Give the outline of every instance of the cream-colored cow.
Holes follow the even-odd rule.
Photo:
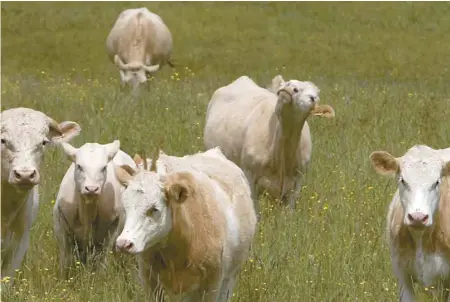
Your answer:
[[[59,123],[40,111],[22,107],[6,110],[1,113],[1,167],[2,171],[1,200],[1,278],[10,277],[12,282],[16,269],[19,269],[29,246],[30,230],[37,215],[39,200],[38,186],[42,177],[39,170],[46,148],[51,145],[69,141],[80,133],[81,129],[77,123],[69,121]]]
[[[450,149],[436,150],[424,145],[417,145],[410,148],[402,157],[395,157],[384,151],[373,152],[370,157],[375,170],[380,174],[394,177],[398,187],[390,204],[387,216],[387,237],[389,242],[392,266],[398,279],[400,302],[414,301],[413,284],[412,280],[426,287],[438,287],[439,281],[448,288],[450,284],[450,162],[449,154]],[[447,301],[450,301],[448,289],[445,293]]]
[[[119,68],[122,85],[127,84],[131,84],[135,90],[140,84],[147,81],[147,75],[156,72],[166,64],[173,65],[170,61],[170,57],[172,52],[172,36],[168,28],[160,16],[151,12],[146,7],[132,9],[126,9],[119,15],[108,36],[106,42],[106,48],[109,58]]]
[[[276,76],[277,84],[270,89],[274,89],[278,85],[275,93],[259,86],[247,76],[242,76],[230,84],[216,90],[211,99],[207,110],[204,134],[204,144],[207,149],[219,146],[226,157],[238,165],[245,173],[250,183],[255,201],[260,187],[266,190],[272,195],[286,200],[292,209],[301,188],[301,178],[305,171],[310,159],[311,147],[309,128],[304,126],[307,118],[311,115],[326,117],[334,117],[334,109],[327,105],[319,105],[319,90],[313,83],[294,80],[284,81],[281,76]]]
[[[141,280],[149,294],[156,290],[159,279],[169,297],[183,297],[190,301],[220,302],[228,301],[231,297],[239,270],[247,257],[256,226],[256,218],[249,185],[241,170],[223,156],[214,151],[208,155],[197,154],[190,157],[172,159],[172,172],[166,166],[166,159],[154,159],[154,164],[150,171],[142,169],[138,172],[126,166],[117,169],[117,176],[126,187],[122,199],[126,214],[126,220],[124,230],[117,240],[117,249],[137,255]]]
[[[128,165],[137,169],[132,158],[120,149],[120,140],[107,144],[87,143],[77,149],[66,142],[62,144],[63,150],[72,162],[62,179],[53,210],[54,231],[59,247],[59,267],[61,277],[68,278],[68,272],[73,263],[75,247],[77,246],[81,262],[86,263],[89,247],[94,246],[96,252],[108,251],[110,244],[114,245],[115,240],[122,230],[124,221],[123,207],[120,200],[123,189],[115,175],[115,166]]]

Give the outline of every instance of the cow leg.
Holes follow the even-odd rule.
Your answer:
[[[399,301],[402,302],[411,302],[415,301],[412,281],[410,277],[407,273],[402,271],[398,275],[399,296]]]
[[[296,206],[296,203],[297,199],[300,195],[302,185],[302,181],[303,179],[302,175],[297,175],[297,176],[294,183],[294,189],[287,193],[287,200],[289,208],[289,209],[294,210]]]
[[[218,302],[225,302],[231,300],[233,293],[234,288],[236,284],[236,279],[239,269],[235,269],[228,277],[224,278],[220,292],[220,295],[218,299]]]
[[[16,270],[20,269],[22,263],[29,246],[29,229],[24,232],[24,233],[18,244],[14,254],[12,255],[11,264],[9,267],[8,272],[8,276],[12,276]],[[10,282],[11,286],[13,280],[10,281]]]
[[[139,257],[138,259],[139,271],[139,277],[145,291],[145,295],[144,300],[147,302],[163,302],[164,298],[162,288],[158,281],[157,277],[153,271],[152,273],[152,268],[150,264],[146,263],[143,258]]]
[[[193,300],[196,301],[209,302],[213,302],[220,301],[218,299],[220,295],[221,287],[223,283],[223,277],[221,277],[215,282],[211,282],[204,291],[200,291],[201,295],[199,300]]]
[[[253,201],[256,214],[258,222],[260,219],[260,210],[258,197],[257,190],[257,180],[249,170],[245,169],[244,171],[244,175],[245,175],[249,183],[250,188],[251,192],[251,197]]]
[[[68,280],[69,270],[72,265],[73,258],[72,247],[72,241],[70,235],[67,231],[69,227],[64,220],[63,215],[57,207],[53,212],[54,224],[54,231],[59,251],[59,270],[60,278]]]

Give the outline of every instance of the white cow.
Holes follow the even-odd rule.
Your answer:
[[[414,301],[413,284],[412,280],[426,287],[433,286],[437,288],[440,281],[448,288],[450,284],[450,162],[449,154],[450,149],[435,150],[425,145],[415,145],[402,156],[397,158],[384,151],[373,152],[370,156],[373,166],[378,173],[394,177],[398,187],[390,204],[387,216],[387,236],[390,248],[392,266],[398,279],[400,302]],[[444,293],[450,302],[448,290]]]
[[[45,150],[49,145],[71,140],[80,133],[81,129],[77,123],[69,121],[58,123],[42,112],[27,108],[14,108],[1,112],[1,177],[2,181],[1,190],[1,277],[14,277],[16,269],[19,269],[29,246],[29,238],[30,230],[37,214],[39,202],[38,195],[38,185],[41,179],[41,175],[39,171]]]
[[[177,167],[171,172],[166,165],[166,159],[155,160],[156,171],[140,169],[139,173],[126,166],[121,167],[116,170],[118,178],[126,187],[122,199],[126,214],[126,221],[123,231],[116,242],[118,249],[137,255],[141,280],[149,295],[156,290],[159,281],[163,285],[164,291],[173,299],[181,297],[187,301],[224,302],[231,298],[239,270],[247,257],[256,226],[256,218],[249,185],[242,171],[234,164],[215,152],[206,156],[199,154],[177,159]]]
[[[131,84],[135,90],[140,84],[147,81],[147,74],[153,73],[163,67],[166,63],[172,67],[174,65],[170,62],[170,58],[172,51],[172,37],[170,31],[159,15],[150,12],[146,7],[132,9],[126,9],[119,15],[106,40],[106,49],[110,60],[115,63],[119,70],[122,84]]]
[[[308,116],[313,115],[324,117],[334,117],[334,109],[327,105],[319,105],[319,90],[313,83],[294,80],[285,82],[281,76],[277,76],[279,83],[276,94],[259,86],[247,76],[242,76],[228,85],[220,88],[215,91],[208,106],[204,134],[204,144],[207,149],[219,146],[226,157],[243,169],[250,183],[255,201],[260,188],[264,188],[272,195],[287,200],[292,209],[295,204],[295,200],[301,188],[301,178],[305,171],[310,158],[311,148],[309,128],[304,126]]]
[[[69,269],[73,263],[73,252],[76,244],[82,260],[85,264],[90,242],[96,248],[96,252],[105,250],[104,247],[114,243],[123,226],[123,208],[120,201],[121,194],[123,190],[115,175],[115,166],[128,165],[137,169],[132,158],[120,149],[120,141],[116,140],[110,144],[86,143],[78,149],[66,143],[62,144],[63,150],[72,162],[62,180],[53,210],[54,228],[60,251],[60,273],[63,278],[67,278]]]

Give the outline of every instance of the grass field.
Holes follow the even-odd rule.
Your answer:
[[[21,3],[3,2],[1,10],[1,50],[2,54],[1,91],[2,109],[23,106],[41,110],[59,121],[72,120],[82,125],[82,134],[71,142],[77,147],[88,141],[106,143],[120,138],[122,149],[132,155],[145,149],[149,154],[161,137],[165,137],[164,152],[181,156],[203,150],[202,137],[206,107],[214,90],[245,74],[265,87],[277,73],[288,79],[311,80],[321,88],[321,103],[332,105],[336,112],[336,119],[309,119],[313,141],[312,161],[295,213],[290,213],[266,199],[262,200],[262,217],[255,240],[254,250],[241,273],[233,301],[287,301],[397,301],[396,279],[392,275],[384,232],[387,206],[395,189],[394,182],[377,175],[370,166],[369,153],[376,150],[385,150],[399,156],[415,144],[426,144],[435,148],[448,147],[450,136],[449,106],[450,102],[450,3],[299,3],[245,3],[117,2]],[[31,232],[31,243],[26,260],[17,276],[16,288],[2,301],[136,301],[143,291],[137,282],[125,282],[135,271],[120,269],[114,264],[94,272],[80,266],[72,280],[62,281],[57,278],[57,248],[51,221],[52,209],[60,181],[70,163],[57,148],[47,151],[42,171],[44,176],[40,192],[39,216]],[[119,91],[119,71],[108,61],[105,49],[106,36],[122,9],[145,6],[162,16],[173,33],[175,70],[167,66],[156,75],[150,93],[143,87],[139,99],[133,100],[127,92]],[[435,301],[423,290],[419,290],[420,301]]]

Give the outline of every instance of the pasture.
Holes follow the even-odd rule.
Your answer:
[[[116,139],[121,140],[121,149],[132,156],[145,150],[149,157],[159,139],[164,138],[164,152],[180,156],[203,150],[203,131],[206,108],[213,91],[242,75],[248,75],[265,88],[277,73],[287,79],[310,80],[321,89],[321,103],[332,105],[336,112],[335,119],[309,118],[313,143],[312,161],[295,212],[290,213],[269,198],[261,197],[261,215],[252,253],[240,275],[232,301],[396,301],[398,296],[395,278],[392,273],[384,230],[387,207],[395,188],[395,182],[376,174],[370,164],[369,153],[383,149],[399,157],[414,144],[426,144],[434,148],[449,147],[450,125],[448,109],[450,105],[450,3],[369,3],[235,2],[231,3],[196,2],[103,2],[8,2],[1,5],[1,100],[2,110],[20,106],[41,110],[59,121],[70,120],[78,122],[83,132],[70,143],[77,147],[87,142],[109,143]],[[73,278],[64,282],[57,278],[57,248],[52,226],[52,209],[60,182],[70,162],[57,147],[47,152],[42,172],[39,215],[31,233],[31,244],[13,291],[2,296],[2,301],[136,301],[143,291],[134,278],[133,258],[126,257],[130,268],[125,271],[110,261],[108,267],[93,272],[79,264]],[[105,50],[106,36],[122,9],[144,6],[162,17],[173,34],[175,70],[166,66],[152,79],[150,92],[144,84],[137,99],[119,88],[119,71],[108,59]],[[425,290],[420,290],[420,301],[431,301]]]

